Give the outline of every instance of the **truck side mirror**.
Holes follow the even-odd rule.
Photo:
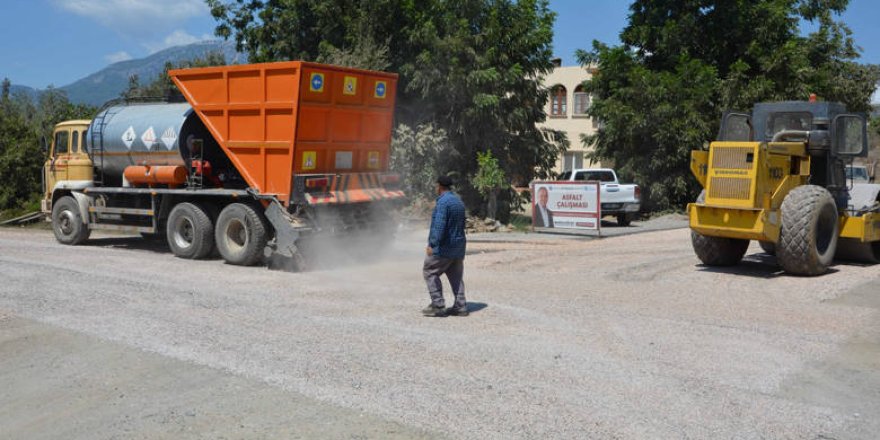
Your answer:
[[[48,154],[49,150],[49,146],[47,140],[45,136],[42,136],[41,139],[41,147],[44,154]]]

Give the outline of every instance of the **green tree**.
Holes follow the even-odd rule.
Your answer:
[[[516,183],[524,185],[534,178],[548,176],[560,151],[558,144],[549,142],[538,125],[547,118],[543,109],[549,95],[541,86],[541,77],[551,69],[553,12],[549,10],[547,0],[466,0],[454,2],[442,0],[293,0],[282,2],[250,2],[206,0],[218,22],[216,35],[235,39],[239,50],[246,50],[254,62],[294,59],[340,63],[351,67],[381,68],[400,73],[395,120],[410,127],[429,124],[445,131],[451,147],[450,153],[439,157],[436,170],[442,173],[457,172],[467,183],[476,172],[476,155],[489,145],[501,168]],[[466,184],[460,191],[470,207],[482,206],[482,196]],[[513,199],[511,193],[501,193],[501,216],[506,217]]]
[[[492,156],[491,150],[477,153],[478,170],[473,179],[473,185],[480,194],[488,198],[487,207],[487,217],[491,219],[495,219],[497,208],[497,197],[500,190],[503,189],[505,182],[505,176],[503,171],[500,167],[496,158]]]
[[[445,130],[437,128],[432,124],[425,124],[412,128],[404,124],[399,124],[395,130],[391,148],[390,168],[401,176],[403,190],[413,199],[431,200],[435,194],[435,180],[439,174],[438,163],[441,155],[450,153],[449,143]]]
[[[610,47],[594,42],[591,52],[578,51],[580,63],[598,66],[598,73],[585,85],[594,98],[588,113],[603,123],[598,133],[581,141],[595,146],[593,159],[611,159],[624,174],[632,176],[645,190],[646,204],[649,209],[677,208],[693,200],[698,188],[688,168],[689,152],[710,140],[716,131],[722,111],[726,109],[748,110],[756,102],[778,100],[805,100],[811,92],[827,100],[844,102],[852,111],[866,111],[878,76],[877,67],[855,63],[858,52],[849,30],[833,17],[846,9],[848,0],[636,0],[631,4],[629,23],[621,34],[622,46]],[[800,25],[805,21],[815,24],[816,30],[804,37]]]
[[[41,187],[41,176],[45,155],[40,145],[40,138],[50,141],[55,124],[64,120],[75,119],[90,119],[96,110],[89,106],[71,104],[63,91],[50,86],[42,92],[36,105],[31,99],[23,93],[10,94],[6,86],[7,80],[4,84],[2,96],[0,96],[0,209],[21,208],[38,197]]]

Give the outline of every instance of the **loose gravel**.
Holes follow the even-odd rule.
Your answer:
[[[99,237],[88,246],[66,247],[56,244],[49,232],[0,229],[0,311],[257,381],[331,405],[359,411],[409,427],[462,439],[559,438],[798,438],[873,438],[880,429],[880,300],[880,266],[837,265],[832,272],[816,279],[783,275],[772,259],[753,244],[741,266],[721,269],[702,267],[691,250],[688,229],[671,229],[597,240],[532,234],[472,242],[464,265],[471,317],[423,318],[418,311],[429,301],[420,274],[425,231],[402,232],[392,251],[380,260],[354,263],[339,260],[339,267],[299,274],[225,265],[220,260],[194,261],[176,259],[160,246],[135,238]]]

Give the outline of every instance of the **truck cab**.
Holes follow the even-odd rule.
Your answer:
[[[43,175],[43,197],[41,203],[41,210],[46,213],[51,212],[54,194],[56,194],[58,189],[81,189],[92,185],[93,179],[93,168],[86,144],[90,120],[73,120],[58,123],[54,130],[51,143],[48,147],[48,158],[44,164]]]
[[[608,168],[593,168],[589,169],[576,169],[564,172],[559,176],[559,181],[596,181],[600,183],[600,199],[602,216],[615,216],[619,226],[628,226],[637,215],[641,206],[640,202],[641,194],[639,186],[635,184],[620,184],[615,170]]]

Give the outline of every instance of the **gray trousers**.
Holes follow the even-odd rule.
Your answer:
[[[455,298],[454,308],[462,308],[466,307],[465,290],[463,280],[463,259],[453,259],[436,256],[426,256],[423,268],[423,274],[431,299],[432,305],[439,307],[445,307],[445,302],[442,290],[442,286],[441,275],[445,274],[450,282]]]

